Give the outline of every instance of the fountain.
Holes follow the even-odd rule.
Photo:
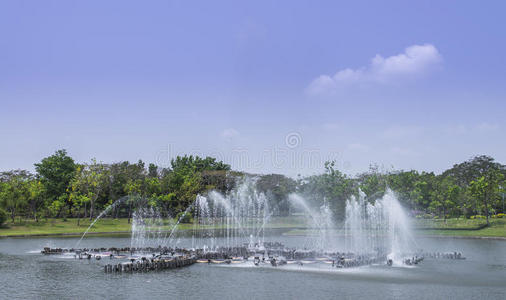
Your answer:
[[[125,198],[120,199],[105,209],[93,222],[77,242],[75,249],[58,249],[45,248],[42,253],[49,254],[74,253],[74,257],[90,259],[94,257],[98,260],[103,256],[129,260],[116,265],[105,265],[105,271],[110,272],[159,270],[184,266],[199,262],[222,264],[245,263],[251,257],[254,265],[275,267],[292,264],[303,265],[330,265],[337,268],[344,268],[375,264],[400,265],[415,265],[423,260],[422,254],[415,252],[417,246],[411,232],[408,218],[392,190],[387,189],[383,196],[373,201],[367,200],[364,193],[359,190],[357,194],[346,201],[344,220],[337,222],[327,200],[323,199],[319,205],[311,205],[303,196],[294,193],[287,196],[293,214],[287,218],[302,219],[303,231],[307,233],[303,243],[293,248],[286,247],[278,241],[273,242],[265,240],[267,231],[276,225],[279,210],[264,193],[259,192],[256,187],[257,177],[246,177],[239,179],[237,187],[227,194],[212,191],[205,195],[198,195],[193,203],[189,205],[176,221],[171,217],[164,218],[158,209],[143,198],[137,199],[132,218],[130,247],[118,248],[76,249],[92,226],[118,204],[122,203]],[[433,253],[423,253],[426,257],[440,258],[463,259],[461,253],[454,252],[449,254]],[[182,234],[191,235],[191,248],[177,247]],[[181,230],[178,226],[189,213],[193,221],[191,229]]]
[[[82,240],[89,231],[95,224],[95,223],[105,215],[112,209],[114,208],[125,200],[129,198],[129,196],[125,196],[115,201],[100,213],[93,221],[85,231],[77,242],[75,246],[77,249]]]
[[[365,195],[360,189],[358,197],[354,196],[346,202],[346,212],[344,225],[345,237],[345,248],[346,252],[369,255],[378,254],[385,255],[396,263],[401,263],[404,256],[412,254],[416,248],[416,243],[412,236],[409,222],[405,213],[393,192],[388,188],[383,197],[376,200],[372,203],[365,200]]]
[[[167,236],[167,231],[163,229],[164,221],[160,213],[156,208],[150,207],[139,207],[133,212],[131,230],[131,248],[137,248],[142,249],[148,247],[154,247],[165,244],[165,240]]]
[[[334,221],[334,216],[328,205],[327,201],[323,200],[323,205],[317,210],[312,209],[305,199],[298,194],[292,193],[288,197],[290,203],[296,208],[301,209],[304,215],[306,225],[311,231],[310,237],[307,240],[305,247],[310,249],[329,250],[336,250],[336,246],[334,237],[336,228]]]
[[[246,243],[251,246],[256,245],[260,247],[263,245],[265,236],[265,228],[269,221],[275,210],[270,209],[267,197],[263,193],[259,193],[255,188],[256,178],[246,178],[228,195],[223,195],[215,191],[210,192],[207,196],[198,195],[195,204],[194,222],[193,235],[194,233],[192,247],[200,247],[209,249],[213,249],[220,246],[225,246],[229,247]],[[217,245],[216,235],[224,237],[224,245]]]

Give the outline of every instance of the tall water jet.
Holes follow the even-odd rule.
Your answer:
[[[154,207],[138,207],[134,212],[132,217],[131,234],[131,248],[139,248],[163,246],[165,242],[167,231],[163,230],[164,222],[159,211]]]
[[[288,198],[293,207],[300,209],[303,212],[307,226],[311,229],[313,234],[307,239],[308,243],[304,246],[314,249],[325,250],[335,249],[336,246],[335,241],[335,234],[332,233],[336,228],[333,214],[326,200],[324,198],[323,204],[317,209],[311,208],[305,198],[297,194],[291,193]]]
[[[409,221],[402,207],[393,192],[388,188],[383,197],[371,203],[367,201],[364,193],[360,190],[358,197],[354,196],[347,201],[344,226],[345,236],[345,248],[347,252],[371,255],[375,253],[387,256],[397,263],[402,262],[403,254],[412,253],[415,247],[415,243],[411,233]]]
[[[204,247],[212,249],[218,246],[223,246],[230,247],[245,243],[259,246],[263,244],[265,233],[265,228],[273,213],[269,206],[268,199],[264,194],[257,191],[255,178],[247,177],[242,179],[238,186],[229,193],[225,195],[215,191],[211,191],[205,196],[199,195],[195,202],[192,247]],[[223,237],[223,244],[217,246],[215,232]]]

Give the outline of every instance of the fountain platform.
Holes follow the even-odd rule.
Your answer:
[[[138,248],[134,247],[82,248],[78,249],[72,248],[54,248],[46,247],[40,252],[45,255],[73,255],[75,259],[97,259],[107,258],[120,261],[114,264],[110,263],[103,266],[105,273],[124,273],[157,271],[180,268],[196,263],[217,264],[238,264],[251,262],[256,266],[267,266],[278,267],[295,264],[299,266],[310,265],[326,265],[336,268],[351,268],[369,265],[392,265],[394,261],[386,254],[381,252],[373,253],[357,253],[289,248],[278,242],[268,243],[259,247],[250,247],[246,245],[234,247],[218,247],[212,250],[206,249],[160,247],[150,247]],[[465,259],[460,252],[433,253],[421,251],[415,254],[405,255],[401,263],[408,266],[420,264],[425,257],[436,259]]]

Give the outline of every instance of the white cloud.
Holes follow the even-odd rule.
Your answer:
[[[395,82],[408,76],[414,76],[423,74],[442,62],[442,57],[436,47],[430,44],[414,45],[407,47],[403,53],[385,58],[378,54],[371,61],[369,66],[357,69],[346,69],[340,70],[334,75],[321,75],[312,81],[306,90],[310,94],[319,94],[331,92],[341,88],[360,85],[385,84]]]
[[[480,131],[486,131],[486,132],[490,131],[494,131],[500,128],[498,124],[494,124],[485,122],[477,125],[477,129]]]
[[[460,124],[461,125],[456,125],[450,126],[444,129],[444,132],[451,135],[456,135],[475,134],[479,134],[497,131],[500,127],[500,125],[495,123],[493,123],[483,122],[478,124],[472,125],[468,125],[468,126]]]
[[[239,137],[240,134],[236,129],[230,128],[226,129],[224,129],[221,133],[221,137],[227,141],[230,141],[238,137]]]

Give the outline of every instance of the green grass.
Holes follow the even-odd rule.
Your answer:
[[[446,225],[443,220],[434,220],[433,225],[429,228],[425,222],[422,227],[419,223],[415,222],[415,228],[418,234],[428,235],[447,236],[481,237],[506,237],[506,218],[490,218],[490,227],[482,227],[486,224],[486,220],[448,219]]]
[[[416,219],[412,221],[413,225],[415,229],[476,229],[482,227],[486,225],[486,220],[482,219],[476,219],[454,218],[445,220],[443,219]],[[494,218],[489,220],[495,220]]]
[[[8,222],[2,227],[0,227],[0,237],[17,236],[57,235],[80,235],[90,226],[91,221],[81,218],[79,227],[77,224],[77,219],[68,219],[65,221],[61,219],[40,220],[38,223],[32,220],[20,220],[16,219],[16,223]],[[124,218],[119,219],[101,218],[89,231],[89,233],[127,233],[131,231],[131,224],[128,223],[128,219]],[[304,221],[302,217],[273,217],[266,228],[292,228],[305,227]],[[169,231],[172,230],[175,220],[164,220],[164,226],[160,229]],[[185,230],[194,229],[193,224],[184,224],[182,223],[178,225],[178,229]],[[205,226],[200,228],[215,229],[220,229],[226,226],[221,224]]]
[[[84,232],[88,228],[91,223],[89,220],[81,220],[78,227],[76,219],[68,219],[66,222],[61,219],[51,219],[47,220],[42,220],[38,222],[31,220],[24,220],[13,223],[9,222],[0,229],[0,236],[36,235],[72,234],[79,234]],[[126,232],[130,231],[130,224],[127,223],[127,219],[102,219],[93,226],[90,230],[90,232]]]
[[[413,224],[415,229],[415,233],[421,235],[454,236],[477,237],[506,237],[506,218],[496,219],[492,218],[490,227],[480,228],[485,224],[485,220],[477,219],[473,220],[469,219],[448,219],[445,223],[443,219],[426,220],[413,220]],[[16,236],[51,235],[67,235],[71,234],[80,235],[87,229],[91,222],[88,220],[81,219],[80,226],[77,226],[77,219],[68,219],[66,222],[61,219],[50,219],[37,222],[30,220],[18,220],[14,223],[9,222],[0,229],[0,237]],[[279,228],[293,229],[286,233],[298,235],[311,233],[311,229],[307,229],[303,216],[291,216],[289,217],[273,217],[266,228],[272,229]],[[102,218],[90,230],[91,233],[130,233],[131,227],[126,218],[118,219]],[[165,224],[162,229],[165,230],[171,230],[175,220],[165,220]],[[178,228],[184,230],[188,230],[193,228],[193,224],[180,224]],[[206,227],[209,229],[221,229],[225,225],[217,224]]]
[[[490,227],[485,227],[487,221],[480,219],[449,219],[445,220],[441,219],[419,220],[419,219],[412,220],[416,235],[443,236],[481,237],[499,237],[506,238],[506,218],[490,218]],[[293,229],[283,234],[287,235],[296,235],[294,236],[316,234],[314,230],[300,228],[302,229]],[[329,232],[329,234],[339,236],[345,233],[341,230],[336,230],[333,232]]]

